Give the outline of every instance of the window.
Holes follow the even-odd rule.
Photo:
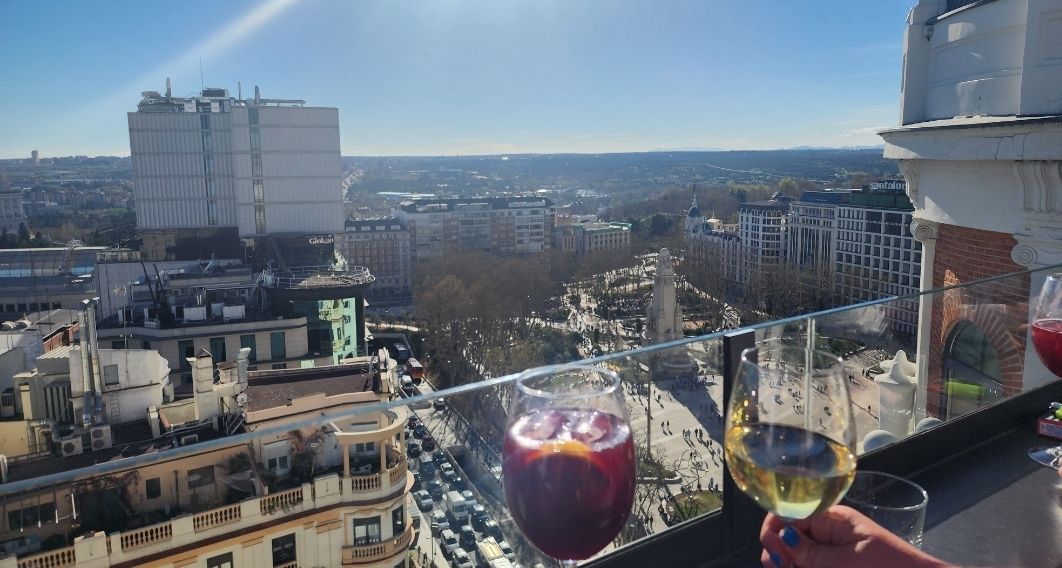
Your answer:
[[[191,367],[187,359],[195,356],[193,340],[182,340],[178,342],[178,354],[180,358],[180,367],[186,369]]]
[[[104,384],[112,386],[114,385],[118,385],[119,381],[118,372],[118,365],[105,365],[103,368],[103,372]]]
[[[279,457],[267,459],[267,469],[276,473],[281,473],[289,471],[289,456],[279,456]]]
[[[209,339],[209,350],[215,362],[227,361],[225,345],[225,337],[215,337]]]
[[[146,499],[155,499],[161,497],[161,485],[160,478],[147,479],[145,485]]]
[[[253,188],[253,197],[255,202],[264,202],[264,192],[263,181],[259,179],[252,180]]]
[[[241,348],[250,348],[249,361],[252,362],[256,361],[256,340],[255,335],[251,334],[252,335],[240,335],[240,342]]]
[[[232,552],[208,558],[207,561],[207,568],[233,568],[233,555]]]
[[[283,331],[278,332],[273,332],[270,334],[271,354],[271,359],[282,359],[287,357],[286,350],[285,335]]]
[[[56,512],[56,507],[54,503],[45,503],[38,505],[33,505],[20,509],[14,509],[8,510],[7,518],[8,520],[8,530],[18,530],[36,527],[41,525],[55,522]]]
[[[392,512],[393,535],[397,536],[401,534],[405,527],[404,506],[400,506],[395,509]]]
[[[187,476],[189,489],[196,489],[201,487],[212,486],[214,483],[214,468],[213,465],[189,470]]]
[[[354,539],[354,545],[361,546],[379,543],[381,538],[380,529],[380,516],[368,518],[356,519],[353,520]]]
[[[255,220],[255,230],[256,234],[265,234],[266,230],[265,216],[264,207],[260,206],[255,206],[254,210]]]
[[[297,558],[296,550],[295,533],[272,539],[272,550],[273,566],[278,566],[290,563],[295,562]]]

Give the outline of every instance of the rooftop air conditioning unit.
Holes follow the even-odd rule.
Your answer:
[[[60,441],[60,447],[63,458],[64,457],[76,455],[81,455],[83,452],[82,440],[80,436],[76,436]]]
[[[199,439],[197,434],[193,434],[191,435],[186,435],[181,437],[179,441],[180,446],[186,446],[198,443]]]
[[[111,448],[113,444],[111,428],[110,425],[102,425],[94,427],[90,430],[91,446],[91,450],[96,451]]]

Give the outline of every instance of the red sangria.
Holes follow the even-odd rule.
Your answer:
[[[576,365],[536,369],[525,372],[517,382],[510,405],[503,450],[503,484],[511,515],[521,530],[538,549],[569,567],[600,552],[618,535],[625,525],[633,502],[635,469],[634,450],[626,406],[619,388],[619,377],[610,370],[594,366]]]
[[[1062,319],[1039,319],[1032,322],[1031,337],[1036,351],[1046,368],[1057,376],[1062,377]]]
[[[586,409],[544,409],[517,418],[506,433],[503,470],[505,490],[511,513],[520,528],[535,546],[554,558],[569,560],[585,560],[600,551],[620,532],[628,517],[634,497],[634,450],[630,430],[624,420],[612,414]]]

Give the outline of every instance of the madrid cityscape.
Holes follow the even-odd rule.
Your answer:
[[[0,60],[6,70],[0,115],[0,568],[236,567],[487,568],[674,566],[857,567],[1062,566],[1062,121],[1062,0],[878,0],[874,2],[457,0],[392,2],[272,0],[150,5],[125,2],[0,5]]]

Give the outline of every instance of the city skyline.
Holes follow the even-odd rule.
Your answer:
[[[264,3],[239,2],[154,17],[123,1],[100,6],[8,5],[3,20],[20,24],[5,31],[0,54],[12,86],[0,97],[0,120],[18,134],[0,139],[0,157],[21,159],[37,148],[43,155],[129,155],[125,113],[134,109],[141,91],[162,90],[169,76],[178,95],[192,94],[203,85],[228,88],[236,96],[238,81],[248,97],[259,84],[265,97],[305,98],[309,105],[339,107],[343,155],[431,155],[574,152],[578,153],[633,152],[663,149],[766,149],[805,146],[860,146],[881,144],[874,131],[897,124],[900,42],[910,0],[869,3],[830,2],[811,12],[796,5],[746,5],[736,2],[670,3],[664,8],[639,2],[567,4],[544,2],[499,5],[483,2],[375,4],[354,5],[276,0]]]

